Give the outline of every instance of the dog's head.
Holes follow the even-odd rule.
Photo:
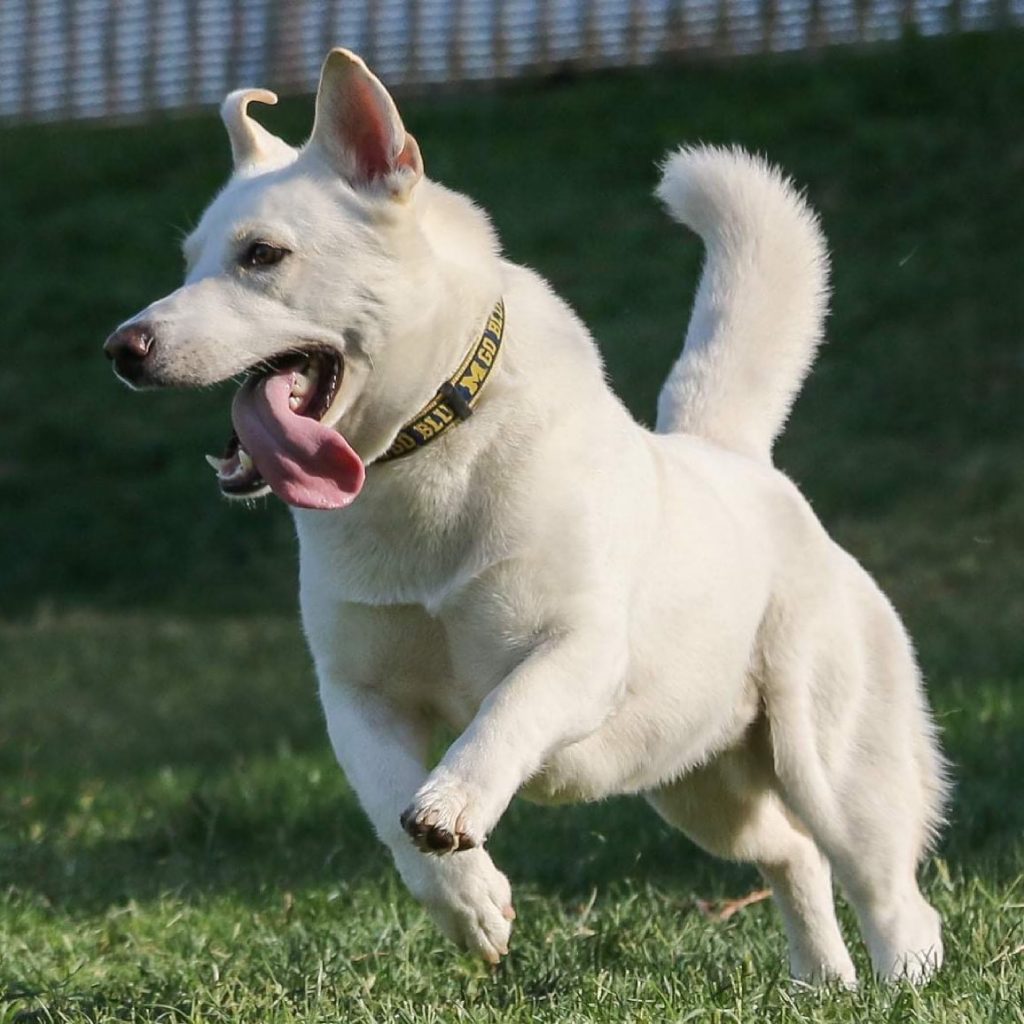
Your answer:
[[[294,506],[342,508],[359,494],[366,464],[385,451],[399,428],[443,379],[466,338],[455,311],[491,301],[497,287],[497,245],[487,219],[469,201],[425,179],[419,147],[404,126],[391,96],[357,56],[336,48],[323,66],[311,139],[299,150],[276,138],[248,115],[250,102],[276,103],[276,96],[263,90],[238,90],[227,97],[221,111],[231,143],[235,172],[184,243],[187,271],[183,286],[145,308],[115,331],[104,346],[118,376],[132,387],[204,386],[243,376],[232,410],[235,431],[223,459],[212,459],[224,494],[250,498],[271,489]]]

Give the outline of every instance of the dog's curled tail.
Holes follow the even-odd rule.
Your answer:
[[[725,447],[767,461],[821,341],[828,296],[828,254],[817,218],[791,182],[762,159],[740,150],[701,146],[679,150],[666,160],[657,194],[673,217],[699,234],[706,245],[706,260],[683,349],[659,396],[657,428],[661,432],[682,431],[703,436]]]

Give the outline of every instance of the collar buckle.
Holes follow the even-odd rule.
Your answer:
[[[460,390],[450,381],[445,381],[439,388],[437,393],[453,411],[459,419],[464,421],[472,415],[473,409]]]

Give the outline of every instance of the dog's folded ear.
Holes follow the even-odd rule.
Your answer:
[[[328,55],[323,66],[316,102],[316,116],[310,144],[319,147],[339,173],[354,187],[383,186],[395,198],[404,199],[423,175],[423,166],[418,145],[413,137],[406,131],[394,101],[386,89],[358,56],[343,48],[335,48]]]
[[[221,118],[228,132],[236,174],[246,176],[285,166],[296,158],[297,154],[293,147],[268,131],[248,114],[248,105],[254,101],[272,105],[277,103],[277,95],[266,89],[243,88],[231,92],[222,103],[220,110]]]

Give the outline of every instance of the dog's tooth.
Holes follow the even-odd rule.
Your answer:
[[[246,471],[250,470],[255,466],[251,458],[244,448],[239,447],[238,452],[238,459],[241,468]]]
[[[297,384],[300,394],[304,395],[314,388],[318,380],[318,374],[314,365],[310,364],[306,369],[299,377]]]
[[[291,389],[291,396],[301,398],[306,396],[313,386],[316,380],[315,372],[311,366],[304,372],[293,374]]]
[[[223,460],[217,456],[210,454],[206,454],[204,457],[208,464],[219,474],[221,473],[223,465]]]

